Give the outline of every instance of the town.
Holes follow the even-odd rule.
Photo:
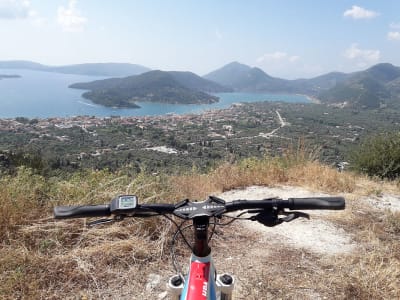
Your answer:
[[[273,156],[282,154],[286,149],[296,147],[301,143],[306,145],[308,151],[318,159],[329,164],[333,164],[344,160],[352,147],[360,142],[365,134],[370,134],[378,129],[398,127],[400,118],[396,112],[386,110],[372,111],[346,109],[318,104],[264,103],[234,104],[229,109],[213,110],[198,114],[133,117],[108,117],[80,116],[65,118],[31,119],[24,118],[0,119],[0,150],[4,153],[38,153],[55,168],[66,166],[76,168],[108,168],[112,170],[122,166],[129,166],[138,171],[145,169],[152,171],[162,169],[174,170],[196,167],[207,168],[220,161],[242,159],[248,157]]]

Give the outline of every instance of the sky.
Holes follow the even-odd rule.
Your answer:
[[[143,65],[152,69],[190,71],[203,75],[234,61],[260,68],[272,76],[290,79],[299,78],[309,78],[333,71],[350,72],[364,69],[381,62],[388,62],[400,66],[400,0],[369,1],[263,0],[115,0],[111,1],[91,0],[0,0],[0,60],[28,60],[50,65],[61,65],[100,62],[127,62]]]

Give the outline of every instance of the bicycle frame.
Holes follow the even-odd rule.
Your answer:
[[[227,274],[217,275],[211,256],[211,249],[208,244],[208,237],[209,217],[197,217],[193,219],[194,231],[194,243],[190,260],[190,264],[188,276],[182,282],[179,275],[171,277],[168,283],[168,291],[171,298],[175,300],[217,300],[217,295],[220,300],[228,300],[232,299],[232,294],[234,286],[234,281],[233,277]]]

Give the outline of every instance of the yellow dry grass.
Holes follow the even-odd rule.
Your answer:
[[[347,172],[341,173],[306,156],[297,153],[278,158],[248,159],[236,164],[225,163],[205,175],[195,171],[177,176],[147,176],[143,174],[133,179],[105,172],[88,172],[76,175],[67,181],[58,179],[46,179],[33,174],[29,170],[21,169],[18,175],[10,177],[4,176],[0,179],[0,299],[78,299],[86,297],[90,299],[149,299],[162,292],[166,278],[172,274],[169,257],[169,240],[173,231],[170,223],[164,219],[138,220],[128,220],[120,224],[87,229],[84,220],[61,221],[56,222],[51,219],[51,210],[54,205],[84,203],[105,203],[119,193],[137,193],[141,201],[177,201],[186,198],[202,200],[209,195],[235,188],[257,185],[292,185],[346,196],[347,210],[330,219],[353,235],[358,245],[357,252],[337,257],[317,257],[289,249],[280,252],[281,260],[276,260],[277,254],[259,258],[259,264],[254,264],[251,270],[240,267],[242,285],[237,291],[236,299],[265,299],[265,295],[286,299],[312,299],[318,297],[329,299],[400,299],[400,214],[387,211],[379,211],[362,201],[362,196],[370,195],[377,196],[385,192],[400,194],[399,187],[396,182],[375,181]],[[257,240],[247,235],[235,235],[239,228],[234,227],[217,236],[224,242],[217,242],[215,248],[218,257],[218,249],[230,250],[232,255],[241,253],[241,261],[245,262],[248,241],[253,239],[252,250]],[[161,274],[160,290],[145,288],[149,274]]]

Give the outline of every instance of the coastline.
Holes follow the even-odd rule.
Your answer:
[[[309,101],[315,104],[320,104],[322,103],[321,100],[318,99],[318,98],[304,94],[297,94],[305,97],[309,100]]]

